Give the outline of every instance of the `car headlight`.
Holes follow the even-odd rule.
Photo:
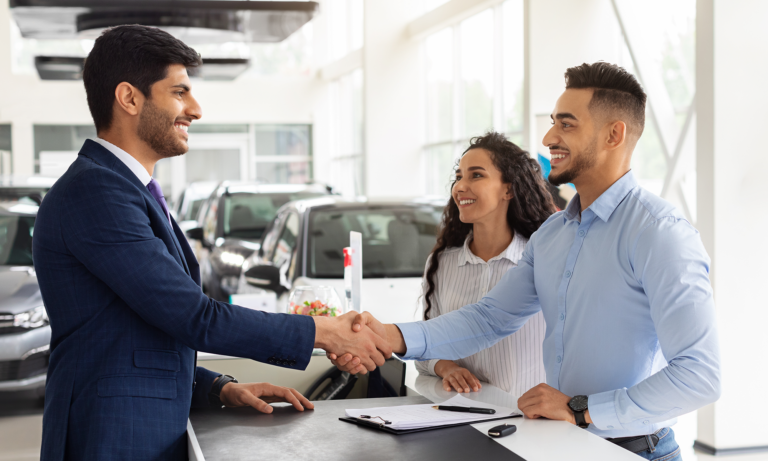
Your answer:
[[[222,289],[226,293],[230,295],[235,293],[236,295],[239,282],[239,276],[225,276],[221,278],[220,284]]]
[[[49,324],[48,316],[44,306],[39,306],[28,311],[13,315],[0,315],[0,327],[8,327],[16,329],[32,329],[41,327]]]
[[[221,253],[220,258],[221,262],[227,265],[238,267],[242,266],[243,262],[245,261],[245,257],[243,255],[233,252],[225,251]]]

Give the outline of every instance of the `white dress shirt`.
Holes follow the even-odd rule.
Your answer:
[[[127,166],[146,187],[148,185],[152,178],[151,176],[140,162],[124,150],[105,140],[97,137],[98,138],[92,138],[91,140],[101,145],[111,152]]]
[[[447,248],[440,256],[440,264],[434,279],[436,285],[429,317],[433,318],[479,301],[494,287],[508,270],[516,266],[524,251],[527,239],[517,233],[505,251],[486,262],[471,252],[469,245],[473,236],[471,232],[462,247]],[[521,329],[488,348],[462,359],[454,360],[458,365],[469,370],[479,379],[519,397],[537,384],[546,382],[542,350],[545,333],[545,324],[541,311],[527,321]],[[438,359],[416,362],[416,367],[421,374],[437,376],[434,369]],[[428,288],[425,277],[422,282],[422,299]],[[427,304],[423,301],[424,310]]]

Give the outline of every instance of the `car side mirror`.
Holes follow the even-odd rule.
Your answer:
[[[200,241],[204,248],[210,249],[211,245],[204,239],[204,235],[203,228],[199,227],[195,227],[186,231],[186,235],[188,239]]]
[[[278,297],[288,290],[280,283],[280,269],[277,267],[269,265],[257,265],[246,271],[244,275],[247,283],[255,287],[275,292]]]

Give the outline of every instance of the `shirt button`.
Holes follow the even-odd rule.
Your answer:
[[[607,426],[608,429],[612,429],[615,428],[611,425]]]
[[[561,363],[562,359],[561,360],[561,356],[557,356],[557,363]]]
[[[572,275],[571,271],[566,271],[565,274],[566,278],[570,278],[571,274]]]
[[[650,423],[648,422],[650,421],[646,420],[642,422],[644,423],[643,424],[647,425]]]
[[[582,237],[585,235],[585,231],[584,230],[580,230],[582,231],[579,231],[578,235]]]
[[[560,316],[560,320],[564,320],[564,316],[565,318],[564,314],[561,313]]]

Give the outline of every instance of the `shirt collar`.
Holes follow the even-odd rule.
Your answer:
[[[631,170],[612,185],[587,208],[592,210],[596,216],[606,222],[618,206],[631,191],[639,185]],[[577,193],[573,198],[566,208],[563,216],[565,221],[574,219],[578,216],[581,208],[579,194]]]
[[[97,137],[98,138],[92,138],[93,141],[98,143],[108,150],[124,163],[146,187],[148,185],[152,178],[144,167],[132,156],[124,150],[105,140]]]
[[[515,233],[513,240],[507,248],[500,254],[490,259],[488,262],[503,258],[515,263],[519,260],[525,247],[524,242],[524,238],[519,234]],[[462,250],[459,255],[458,260],[458,266],[462,266],[466,264],[475,264],[484,262],[482,259],[472,253],[469,246],[473,238],[473,234],[470,230],[470,232],[465,240]]]

